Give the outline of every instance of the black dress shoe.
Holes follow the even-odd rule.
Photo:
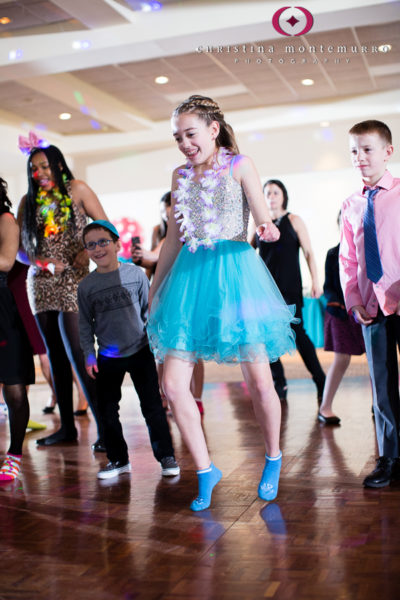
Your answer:
[[[319,412],[318,413],[318,421],[326,425],[339,425],[341,421],[339,417],[335,416],[326,417]]]
[[[102,439],[99,438],[96,442],[91,445],[91,449],[95,452],[107,452],[106,448]]]
[[[49,446],[57,444],[69,443],[77,441],[77,432],[69,434],[66,434],[64,431],[60,430],[48,436],[36,440],[36,444],[39,446]]]
[[[382,456],[377,459],[377,464],[374,470],[364,479],[363,483],[364,487],[379,488],[387,486],[391,483],[392,480],[399,479],[399,466],[398,459]]]

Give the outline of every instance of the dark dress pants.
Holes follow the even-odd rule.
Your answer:
[[[362,326],[373,392],[373,398],[376,434],[378,443],[379,455],[394,458],[399,457],[399,427],[400,407],[398,373],[397,348],[400,343],[400,317],[396,315],[385,316],[380,312],[371,325]]]
[[[99,371],[96,377],[99,411],[104,430],[104,440],[108,459],[112,462],[120,461],[125,464],[128,460],[128,449],[123,435],[121,423],[119,417],[119,404],[121,397],[121,388],[125,374],[129,373],[139,398],[141,410],[147,425],[151,444],[154,456],[158,461],[167,456],[174,456],[172,441],[158,386],[158,378],[154,358],[147,344],[146,346],[131,356],[118,358],[112,358],[99,354],[98,359],[98,367]]]

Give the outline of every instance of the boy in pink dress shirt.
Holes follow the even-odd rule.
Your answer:
[[[393,152],[391,130],[381,121],[369,120],[354,125],[350,130],[350,148],[353,166],[360,171],[362,179],[361,189],[349,197],[342,205],[342,227],[339,259],[341,280],[347,311],[352,311],[356,319],[362,326],[373,390],[375,423],[379,454],[376,467],[364,480],[364,487],[381,488],[400,476],[399,459],[400,403],[398,382],[397,343],[400,348],[400,318],[399,314],[400,286],[400,179],[394,178],[386,169],[386,164]],[[371,243],[371,220],[375,219],[374,243]],[[372,196],[369,212],[365,221],[368,201],[367,196]],[[368,190],[378,190],[375,194]]]

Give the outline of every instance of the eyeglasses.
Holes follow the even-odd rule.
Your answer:
[[[83,246],[88,250],[91,251],[95,250],[95,249],[97,245],[100,247],[106,247],[114,240],[102,238],[97,241],[90,241]]]

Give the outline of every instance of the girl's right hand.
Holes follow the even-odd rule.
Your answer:
[[[257,227],[256,231],[260,239],[261,240],[267,242],[273,242],[277,241],[280,237],[280,232],[278,228],[271,222],[267,222],[262,224]]]

